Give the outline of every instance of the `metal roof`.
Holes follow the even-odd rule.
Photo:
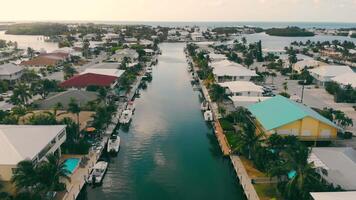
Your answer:
[[[304,118],[307,117],[311,117],[324,123],[336,128],[340,128],[329,120],[319,114],[315,111],[301,104],[295,102],[289,99],[279,95],[255,104],[251,105],[247,107],[248,109],[256,118],[266,130],[271,130]]]

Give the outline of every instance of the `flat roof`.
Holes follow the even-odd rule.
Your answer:
[[[314,200],[355,200],[356,198],[356,191],[350,191],[348,192],[314,192],[310,193]]]
[[[115,69],[105,68],[88,68],[83,72],[82,71],[81,75],[90,73],[92,74],[96,74],[109,76],[113,76],[118,78],[126,71],[124,70]]]
[[[10,63],[5,63],[7,64],[0,65],[0,75],[10,75],[14,74],[23,70],[23,68],[24,67],[20,66]]]
[[[0,165],[15,165],[19,162],[23,160],[29,159],[31,160],[42,150],[61,132],[65,129],[66,125],[4,125],[0,125]]]
[[[234,93],[239,92],[249,92],[247,91],[256,92],[263,92],[263,87],[255,84],[253,82],[247,81],[233,81],[229,82],[219,83],[222,87],[227,87],[230,91]]]
[[[214,62],[212,63],[213,71],[214,74],[218,76],[258,76],[255,71],[251,70],[250,70],[246,68],[240,64],[231,62],[226,60],[222,60],[224,61]]]
[[[345,85],[350,85],[354,88],[356,88],[356,73],[348,73],[344,74],[337,76],[331,79],[334,81],[338,83],[347,86]]]
[[[320,75],[318,76],[329,77],[333,77],[344,74],[349,73],[354,73],[352,69],[348,66],[340,65],[325,65],[312,69],[308,70],[311,72]]]

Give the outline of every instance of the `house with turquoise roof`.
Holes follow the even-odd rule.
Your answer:
[[[258,103],[248,106],[247,109],[251,112],[255,119],[256,129],[257,134],[264,133],[268,136],[276,133],[283,136],[292,135],[297,136],[300,140],[307,141],[329,141],[335,139],[337,136],[337,132],[340,128],[331,121],[305,105],[296,102],[279,95]]]

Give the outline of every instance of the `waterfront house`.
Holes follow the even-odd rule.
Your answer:
[[[10,181],[14,171],[17,165],[20,161],[26,160],[30,160],[37,163],[45,159],[48,154],[55,153],[61,156],[61,145],[65,142],[66,138],[66,131],[64,125],[52,125],[48,126],[40,125],[0,125],[0,181]]]
[[[44,68],[48,66],[55,66],[63,62],[68,59],[69,59],[70,55],[70,54],[62,52],[57,52],[55,53],[47,53],[41,54],[38,56],[27,61],[23,61],[20,65],[33,69],[37,70],[40,68]]]
[[[24,67],[20,66],[10,63],[5,63],[7,64],[0,65],[0,80],[6,80],[13,81],[17,80],[22,76],[23,72],[23,68]]]
[[[233,81],[231,82],[226,82],[220,83],[218,84],[224,88],[225,88],[226,92],[230,97],[229,97],[232,101],[235,107],[239,107],[243,106],[245,107],[254,103],[260,102],[265,100],[269,98],[270,97],[263,97],[263,87],[248,81]]]
[[[356,191],[348,191],[344,192],[314,192],[310,193],[313,199],[314,200],[355,200],[356,198]]]
[[[332,78],[343,74],[347,74],[354,73],[352,69],[348,66],[330,65],[324,65],[313,69],[309,69],[311,76],[313,76],[317,84],[321,86],[324,86],[326,82],[328,82],[332,81]]]
[[[264,133],[268,136],[275,133],[283,136],[292,135],[297,136],[299,139],[307,141],[329,141],[335,139],[337,136],[337,132],[340,128],[332,122],[319,114],[315,111],[308,107],[279,95],[258,103],[254,104],[247,107],[254,117],[256,126],[256,134]]]
[[[110,58],[110,60],[118,62],[122,62],[123,61],[125,57],[129,59],[132,63],[133,62],[137,61],[139,56],[135,49],[121,49],[119,50],[117,50]]]
[[[201,32],[194,32],[190,34],[192,41],[198,42],[206,40],[205,39],[205,38],[202,34]]]
[[[356,89],[356,73],[348,73],[344,74],[341,75],[337,76],[336,76],[333,78],[331,80],[337,83],[343,87],[347,86],[348,85],[349,85],[355,89]]]
[[[81,90],[68,90],[66,91],[54,93],[50,93],[46,99],[40,100],[34,103],[37,104],[37,108],[41,110],[52,110],[59,103],[63,104],[62,105],[64,110],[68,110],[68,105],[71,101],[71,99],[75,99],[79,106],[83,107],[84,106],[89,102],[94,101],[98,99],[98,96],[96,92],[93,92]]]
[[[353,148],[349,147],[321,147],[319,148],[313,148],[310,156],[307,162],[313,163],[320,175],[327,181],[335,186],[340,186],[343,190],[352,191],[356,191],[356,152]],[[327,174],[321,172],[327,170]]]
[[[218,83],[230,81],[248,81],[253,77],[258,76],[255,71],[250,70],[241,65],[237,63],[235,63],[225,60],[218,62],[212,62],[213,72],[215,79]]]
[[[209,55],[209,59],[213,62],[217,62],[221,61],[226,60],[226,56],[222,54],[220,54],[210,53]]]

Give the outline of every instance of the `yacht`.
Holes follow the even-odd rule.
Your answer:
[[[112,135],[108,140],[107,152],[110,153],[117,153],[119,152],[120,144],[120,137],[116,135]]]
[[[209,105],[207,101],[204,100],[201,104],[201,110],[204,111],[208,110],[209,109]]]
[[[119,121],[121,124],[128,124],[131,120],[132,114],[132,110],[127,110],[127,109],[123,111]]]
[[[127,105],[126,110],[131,110],[133,113],[135,109],[135,106],[134,101],[129,101]]]
[[[209,122],[212,121],[213,121],[213,112],[212,114],[211,110],[206,110],[204,113],[204,120]]]
[[[93,185],[102,183],[104,176],[107,170],[108,164],[108,162],[102,161],[98,161],[94,166],[89,176],[88,181],[89,184],[93,184]]]

